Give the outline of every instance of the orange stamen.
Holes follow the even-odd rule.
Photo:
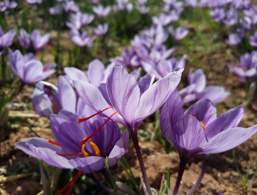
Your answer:
[[[200,122],[200,127],[205,130],[206,129],[206,125],[201,121]]]
[[[113,107],[110,107],[112,106],[108,107],[95,113],[90,116],[82,118],[79,118],[78,121],[79,123],[84,122],[98,115],[111,108]]]
[[[98,146],[92,141],[89,142],[89,143],[93,150],[96,156],[100,156],[101,154],[101,152]]]

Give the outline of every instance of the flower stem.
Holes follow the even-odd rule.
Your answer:
[[[179,189],[181,182],[184,172],[187,162],[187,160],[185,158],[181,157],[180,156],[180,160],[178,173],[175,186],[173,191],[173,195],[177,195],[179,191]]]
[[[139,162],[140,167],[142,175],[143,182],[145,186],[145,194],[148,195],[152,195],[151,189],[149,184],[145,168],[142,156],[141,149],[139,145],[138,137],[137,136],[137,131],[132,128],[130,128],[130,132],[132,139],[134,147],[136,152],[137,158]]]
[[[196,182],[192,187],[187,193],[186,195],[193,195],[200,186],[202,180],[206,170],[206,166],[205,161],[203,161],[201,166],[201,170]]]

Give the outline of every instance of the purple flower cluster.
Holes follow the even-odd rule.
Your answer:
[[[3,12],[7,12],[5,11],[11,10],[17,7],[17,2],[10,0],[4,0],[0,2],[0,13]]]
[[[13,51],[15,52],[10,51],[8,57],[8,61],[10,66],[12,70],[24,83],[29,84],[34,84],[45,79],[54,73],[54,69],[55,65],[52,64],[44,65],[39,61],[35,59],[34,59],[33,55],[28,54],[26,55],[22,55],[19,50]]]
[[[187,103],[202,99],[208,99],[212,101],[214,103],[218,103],[224,101],[225,99],[229,94],[229,92],[225,91],[224,87],[220,86],[212,86],[214,85],[207,86],[207,80],[203,70],[199,69],[192,72],[190,72],[188,76],[188,85],[184,88],[179,91],[179,93],[182,99],[183,103]]]
[[[12,44],[16,34],[14,30],[4,32],[0,27],[0,50],[8,52],[8,63],[13,73],[21,80],[22,84],[35,85],[32,97],[33,110],[39,115],[49,121],[53,138],[49,140],[37,137],[24,139],[18,142],[16,147],[27,154],[52,166],[65,169],[77,170],[85,174],[92,173],[114,165],[126,154],[129,148],[129,138],[132,138],[142,173],[146,194],[151,195],[150,187],[148,183],[137,135],[139,128],[150,115],[160,111],[160,126],[162,135],[178,150],[181,161],[187,163],[196,156],[224,152],[233,148],[244,142],[257,132],[257,126],[246,128],[238,127],[243,115],[243,107],[233,108],[218,117],[215,104],[222,102],[228,97],[229,93],[224,87],[215,85],[207,85],[207,79],[202,69],[189,72],[187,85],[179,90],[177,89],[189,56],[183,55],[179,58],[174,56],[176,45],[189,34],[189,30],[179,25],[179,20],[185,8],[194,7],[209,8],[215,21],[219,22],[233,30],[227,40],[229,44],[238,45],[245,36],[249,36],[249,41],[252,47],[257,46],[257,32],[254,32],[254,27],[257,23],[257,7],[252,5],[249,1],[220,0],[216,1],[200,0],[164,0],[159,15],[153,16],[151,25],[136,34],[128,47],[124,49],[118,57],[111,59],[106,67],[98,58],[90,62],[86,71],[73,67],[65,67],[55,84],[43,81],[55,73],[55,64],[44,64],[31,54],[23,54],[17,50],[13,51],[9,48]],[[135,10],[147,17],[151,12],[148,0],[131,1],[127,0],[116,0],[113,5],[102,5],[99,0],[90,0],[92,10],[84,12],[74,0],[57,0],[49,10],[50,15],[66,15],[68,20],[64,22],[68,29],[71,40],[77,47],[89,47],[93,45],[95,40],[100,37],[105,41],[105,36],[109,29],[109,25],[106,21],[115,12],[130,12]],[[230,66],[230,70],[242,80],[251,79],[257,77],[257,52],[253,51],[242,56],[238,66]],[[33,49],[37,51],[43,48],[49,41],[49,34],[41,35],[39,30],[33,30],[30,34],[21,28],[18,37],[18,42],[23,49]],[[15,2],[6,0],[0,3],[0,12],[16,7]],[[27,0],[27,3],[37,9],[43,0]],[[180,180],[175,188],[174,194],[176,194]]]
[[[37,51],[38,50],[42,49],[49,41],[50,37],[49,34],[46,34],[42,36],[38,30],[35,30],[30,34],[23,29],[21,29],[18,38],[18,40],[22,48],[32,48]]]
[[[217,1],[211,1],[214,3],[209,3],[208,5],[211,9],[211,15],[215,21],[219,22],[224,25],[229,29],[232,31],[229,35],[227,41],[228,44],[233,45],[238,45],[244,37],[250,36],[249,37],[249,42],[251,46],[256,47],[256,38],[255,27],[257,23],[257,6],[252,4],[251,2],[247,0],[233,1],[226,1],[221,0]]]

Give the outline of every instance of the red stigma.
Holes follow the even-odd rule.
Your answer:
[[[105,125],[111,120],[113,119],[111,119],[116,113],[117,115],[117,111],[116,111],[109,116],[107,118],[104,122],[99,128],[95,129],[93,133],[87,137],[83,139],[80,143],[80,147],[81,146],[86,143],[90,140],[95,136],[96,136],[98,132],[100,132]]]
[[[54,140],[48,139],[48,143],[53,145],[60,146],[62,146]]]
[[[111,108],[113,107],[110,107],[112,106],[108,107],[93,114],[87,117],[79,118],[78,121],[79,123],[84,122],[98,115]]]

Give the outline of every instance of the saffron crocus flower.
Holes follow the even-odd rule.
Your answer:
[[[72,42],[78,46],[78,47],[82,47],[89,46],[89,48],[92,44],[94,39],[90,37],[89,37],[88,33],[84,31],[85,32],[80,33],[80,32],[75,30],[74,32],[74,30],[70,33]]]
[[[235,33],[233,33],[229,35],[227,41],[226,42],[230,45],[235,46],[233,45],[238,45],[241,41],[241,37],[237,34]]]
[[[180,27],[176,29],[173,33],[174,38],[178,41],[178,40],[182,40],[183,39],[187,36],[189,32],[188,29],[187,29],[183,27]]]
[[[18,38],[20,45],[24,48],[28,48],[32,47],[33,49],[38,50],[42,49],[49,41],[49,36],[50,35],[46,34],[43,36],[41,36],[39,31],[38,30],[34,30],[31,34],[31,35],[28,33],[23,29],[22,29],[19,34]]]
[[[253,51],[252,53],[247,53],[241,56],[240,59],[240,64],[237,66],[228,66],[230,67],[230,71],[236,75],[242,80],[240,81],[246,81],[247,79],[251,79],[257,76],[257,52]]]
[[[194,104],[185,111],[183,109],[183,102],[178,93],[173,93],[166,102],[161,111],[161,118],[160,120],[162,133],[165,138],[176,147],[180,154],[188,159],[196,155],[218,153],[224,152],[233,148],[244,142],[257,132],[257,126],[247,128],[237,127],[243,116],[243,108],[239,107],[233,108],[217,118],[216,109],[212,102],[206,99],[200,100]]]
[[[54,113],[58,113],[60,111],[61,107],[59,103],[58,96],[58,92],[57,87],[49,83],[42,81],[41,81],[37,83],[33,92],[32,99],[32,103],[34,111],[41,116],[46,117],[50,117],[50,115]]]
[[[74,81],[87,82],[95,86],[95,87],[99,87],[102,83],[106,83],[106,80],[110,72],[113,67],[113,65],[109,65],[106,69],[103,63],[100,60],[96,59],[95,59],[88,64],[88,70],[85,72],[73,67],[68,67],[64,69],[64,71],[66,75],[70,80]]]
[[[69,21],[65,24],[72,30],[78,30],[82,28],[84,26],[89,24],[94,20],[94,16],[92,15],[79,12],[77,12],[75,13],[70,15]]]
[[[116,4],[113,6],[113,10],[118,11],[127,11],[129,12],[133,10],[133,6],[132,2],[131,4],[129,0],[116,0]]]
[[[257,33],[256,31],[254,35],[250,36],[249,41],[250,39],[250,45],[254,47],[257,47]]]
[[[0,2],[0,12],[4,12],[9,10],[12,9],[16,8],[17,6],[17,2],[8,0],[4,0]]]
[[[102,36],[106,34],[108,30],[108,24],[103,24],[96,26],[96,28],[94,30],[94,34],[97,36]]]
[[[14,36],[15,38],[16,32],[13,30],[11,30],[5,33],[1,27],[0,25],[0,51],[2,48],[6,48],[11,46],[13,42]]]
[[[204,72],[200,69],[197,70],[189,73],[188,78],[188,86],[180,90],[179,92],[182,98],[184,103],[187,103],[195,101],[203,98],[211,100],[213,103],[217,103],[221,102],[225,100],[229,94],[224,88],[225,87],[213,85],[207,86],[207,80]]]
[[[55,72],[54,69],[55,65],[52,64],[44,65],[39,61],[33,58],[32,55],[23,55],[17,50],[14,52],[10,51],[8,56],[9,64],[11,68],[11,69],[24,83],[28,84],[32,84],[36,83],[45,79],[51,75]]]
[[[110,103],[113,107],[124,119],[125,123],[135,127],[139,123],[148,116],[152,114],[162,106],[169,96],[175,89],[180,82],[181,76],[183,69],[169,73],[168,75],[154,83],[150,80],[142,85],[139,83],[143,81],[141,79],[138,83],[134,75],[129,74],[125,68],[120,66],[114,67],[107,80],[106,89]]]
[[[24,139],[17,143],[16,147],[27,154],[52,166],[65,169],[76,169],[84,173],[90,173],[101,170],[105,167],[105,163],[108,162],[109,166],[114,166],[119,159],[127,152],[128,142],[128,132],[121,134],[117,125],[106,117],[97,116],[97,118],[83,123],[78,123],[78,119],[77,116],[68,112],[62,111],[57,115],[53,115],[50,120],[52,130],[55,140],[48,140],[41,138],[32,138]]]
[[[161,131],[164,137],[172,144],[176,147],[180,155],[180,162],[178,175],[173,194],[178,194],[180,184],[186,164],[193,158],[198,155],[206,155],[224,152],[236,147],[247,140],[257,132],[257,125],[247,128],[238,127],[238,125],[243,116],[243,110],[241,107],[237,107],[230,110],[217,118],[216,108],[210,100],[205,99],[201,100],[194,104],[185,111],[183,109],[183,101],[178,93],[173,93],[166,102],[161,111],[160,121]]]
[[[35,4],[41,4],[42,2],[42,0],[27,0],[27,3],[30,4],[34,5]]]
[[[66,12],[70,12],[75,13],[80,11],[78,10],[80,10],[78,5],[72,0],[68,0],[70,1],[64,1],[64,9]]]
[[[69,78],[68,78],[64,76],[60,76],[57,83],[57,87],[49,83],[45,82],[41,82],[37,83],[32,96],[32,101],[33,107],[36,113],[38,113],[40,116],[49,117],[53,114],[58,114],[61,110],[65,110],[78,115],[83,115],[83,110],[86,105],[81,104],[77,95],[75,91],[72,86],[71,82],[69,82]]]
[[[38,30],[34,30],[31,34],[31,39],[33,47],[35,50],[39,50],[45,46],[49,41],[50,38],[48,34],[46,34],[42,36]]]
[[[150,62],[142,62],[143,67],[146,72],[150,75],[154,76],[159,79],[164,77],[170,73],[170,72],[178,70],[184,68],[186,63],[186,56],[181,57],[183,58],[177,60],[176,58],[173,58],[162,60],[157,63],[149,61]]]
[[[93,10],[95,14],[99,17],[105,17],[109,14],[111,10],[110,7],[103,7],[102,5],[98,5],[98,6],[93,7]]]
[[[31,41],[30,34],[28,33],[23,29],[21,29],[18,37],[18,40],[21,46],[21,47],[26,48],[32,47],[31,46]]]

